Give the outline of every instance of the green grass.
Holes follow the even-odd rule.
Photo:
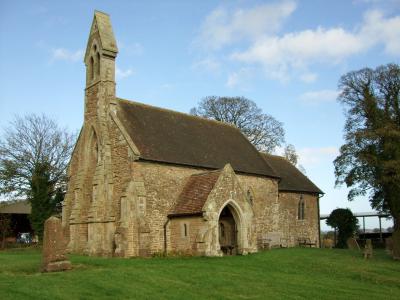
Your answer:
[[[39,273],[41,254],[39,250],[25,249],[17,249],[0,252],[0,299],[220,299],[387,299],[400,299],[400,263],[392,261],[383,251],[375,251],[373,260],[364,260],[360,253],[347,250],[339,250],[295,248],[291,249],[279,249],[251,255],[219,258],[207,258],[201,257],[136,259],[102,258],[71,255],[71,260],[75,269],[67,272],[51,273]]]

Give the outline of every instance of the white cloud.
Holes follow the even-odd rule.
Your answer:
[[[239,70],[240,71],[230,73],[227,79],[226,86],[230,88],[241,87],[245,89],[247,89],[247,87],[249,80],[252,76],[252,70],[249,68],[243,68]]]
[[[83,60],[83,56],[84,52],[83,50],[79,50],[73,51],[63,48],[57,48],[52,50],[52,60],[62,60],[66,61],[75,62]]]
[[[260,66],[268,77],[285,82],[295,77],[306,83],[314,82],[318,76],[315,72],[312,72],[311,67],[318,64],[338,64],[353,56],[369,51],[373,47],[380,46],[386,54],[398,57],[400,53],[400,16],[389,16],[377,9],[366,12],[361,22],[350,29],[339,26],[326,28],[321,26],[300,31],[279,34],[279,30],[296,8],[296,3],[292,1],[279,2],[263,4],[244,9],[231,9],[226,6],[221,6],[212,11],[204,20],[199,34],[194,43],[204,49],[214,51],[212,55],[221,54],[226,55],[226,51],[230,51],[227,56],[234,61],[241,63],[242,67],[252,65]],[[213,68],[212,62],[206,59],[195,64],[195,65]],[[239,46],[236,50],[232,52],[230,46]],[[234,74],[231,74],[231,81],[235,82]]]
[[[295,2],[291,1],[284,1],[284,2],[261,4],[249,9],[237,9],[232,11],[225,7],[220,7],[212,11],[206,18],[202,25],[200,34],[197,38],[195,43],[202,46],[204,48],[214,50],[219,49],[224,46],[243,39],[255,40],[261,35],[276,32],[281,26],[284,20],[295,10],[296,6]]]
[[[231,55],[232,59],[246,63],[261,64],[270,77],[280,79],[286,79],[292,69],[300,70],[313,63],[325,62],[336,63],[341,61],[346,58],[363,50],[363,46],[359,38],[341,28],[335,28],[329,29],[319,28],[315,30],[307,30],[295,33],[288,33],[281,37],[275,36],[266,36],[261,38],[246,50],[241,52],[236,52]]]
[[[331,146],[331,147],[309,148],[303,148],[298,151],[299,159],[299,163],[307,168],[314,165],[318,165],[320,163],[328,161],[332,162],[336,157],[339,153],[339,152],[338,148]]]
[[[311,104],[315,104],[325,102],[330,102],[335,101],[338,95],[338,91],[334,90],[325,89],[325,90],[312,91],[308,92],[305,93],[300,96],[300,99],[304,102]]]
[[[319,27],[319,28],[284,34],[283,36],[273,35],[275,36],[267,35],[261,36],[244,51],[235,52],[231,55],[231,59],[248,64],[258,64],[262,66],[269,77],[275,78],[284,81],[290,79],[290,74],[296,74],[316,63],[325,63],[336,64],[354,55],[364,52],[377,45],[382,45],[386,53],[399,56],[400,50],[400,16],[396,16],[391,18],[385,18],[382,12],[376,10],[365,13],[362,25],[357,29],[350,31],[344,29],[340,27],[328,28]],[[300,75],[301,80],[311,80],[314,78]]]
[[[373,10],[366,13],[364,17],[364,23],[359,33],[360,37],[365,45],[371,47],[377,44],[381,44],[385,47],[385,52],[390,55],[399,56],[400,52],[400,16],[397,16],[390,18],[385,19],[383,12],[377,10]]]
[[[116,67],[116,77],[119,79],[123,79],[130,76],[134,73],[132,69],[129,68],[125,70],[121,69],[117,66]]]

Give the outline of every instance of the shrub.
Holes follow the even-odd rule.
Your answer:
[[[341,248],[346,248],[347,244],[346,242],[348,238],[352,237],[356,231],[358,227],[358,220],[353,214],[350,209],[344,209],[340,208],[332,211],[330,215],[326,221],[326,224],[337,229],[338,231],[338,239],[336,247]]]

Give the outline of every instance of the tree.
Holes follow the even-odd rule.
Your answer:
[[[346,108],[345,143],[340,149],[340,155],[334,160],[336,180],[337,185],[345,184],[351,188],[347,199],[352,200],[358,196],[368,196],[372,207],[382,212],[389,212],[394,219],[394,231],[393,235],[394,247],[393,253],[395,258],[400,258],[400,127],[400,67],[394,63],[379,67],[374,70],[367,68],[347,73],[340,78],[339,85],[341,92],[338,99]]]
[[[1,242],[0,247],[1,249],[5,248],[7,234],[8,234],[11,228],[11,218],[10,214],[0,214],[0,236]]]
[[[340,208],[333,210],[326,221],[326,224],[338,230],[338,235],[337,248],[347,248],[347,239],[353,236],[356,231],[358,227],[358,220],[353,214],[350,209],[345,209]]]
[[[44,221],[53,213],[56,206],[56,201],[60,201],[60,198],[54,199],[57,189],[65,190],[67,178],[66,175],[66,170],[74,144],[75,139],[75,135],[70,133],[65,129],[61,129],[55,121],[45,116],[30,115],[23,117],[16,117],[4,131],[3,139],[0,142],[0,193],[6,195],[11,198],[22,197],[28,198],[32,206],[32,210],[30,218],[32,226],[37,234],[41,237]]]
[[[242,132],[258,150],[272,153],[275,148],[284,142],[284,133],[283,124],[270,115],[263,113],[261,109],[252,101],[243,97],[224,97],[210,96],[202,99],[197,107],[190,109],[191,114],[231,124],[239,128]]]
[[[284,149],[284,157],[291,163],[295,166],[297,165],[298,161],[298,155],[296,152],[294,145],[288,143]]]
[[[298,164],[298,161],[299,157],[293,144],[287,144],[284,149],[284,153],[283,156],[292,164],[296,167],[304,174],[306,174],[306,171],[304,167],[300,164]]]
[[[55,210],[56,206],[53,198],[54,190],[54,183],[50,181],[49,167],[47,163],[38,163],[33,173],[31,181],[31,189],[30,194],[28,198],[31,204],[32,212],[29,217],[32,227],[38,236],[40,240],[42,240],[45,220],[51,216]]]

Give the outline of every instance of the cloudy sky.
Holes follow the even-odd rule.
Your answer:
[[[85,71],[82,58],[95,8],[110,14],[119,49],[117,60],[117,96],[187,113],[202,98],[209,95],[228,96],[243,96],[253,100],[267,113],[284,123],[287,142],[295,145],[307,174],[326,194],[321,200],[321,213],[326,214],[338,207],[349,207],[355,212],[370,211],[369,202],[362,198],[349,203],[346,198],[347,188],[334,188],[333,162],[343,141],[344,109],[336,100],[338,79],[346,72],[393,62],[400,63],[400,0],[286,1],[17,1],[0,0],[0,125],[3,129],[15,114],[43,113],[57,119],[60,124],[78,132],[82,124]],[[378,227],[376,220],[369,227]]]

